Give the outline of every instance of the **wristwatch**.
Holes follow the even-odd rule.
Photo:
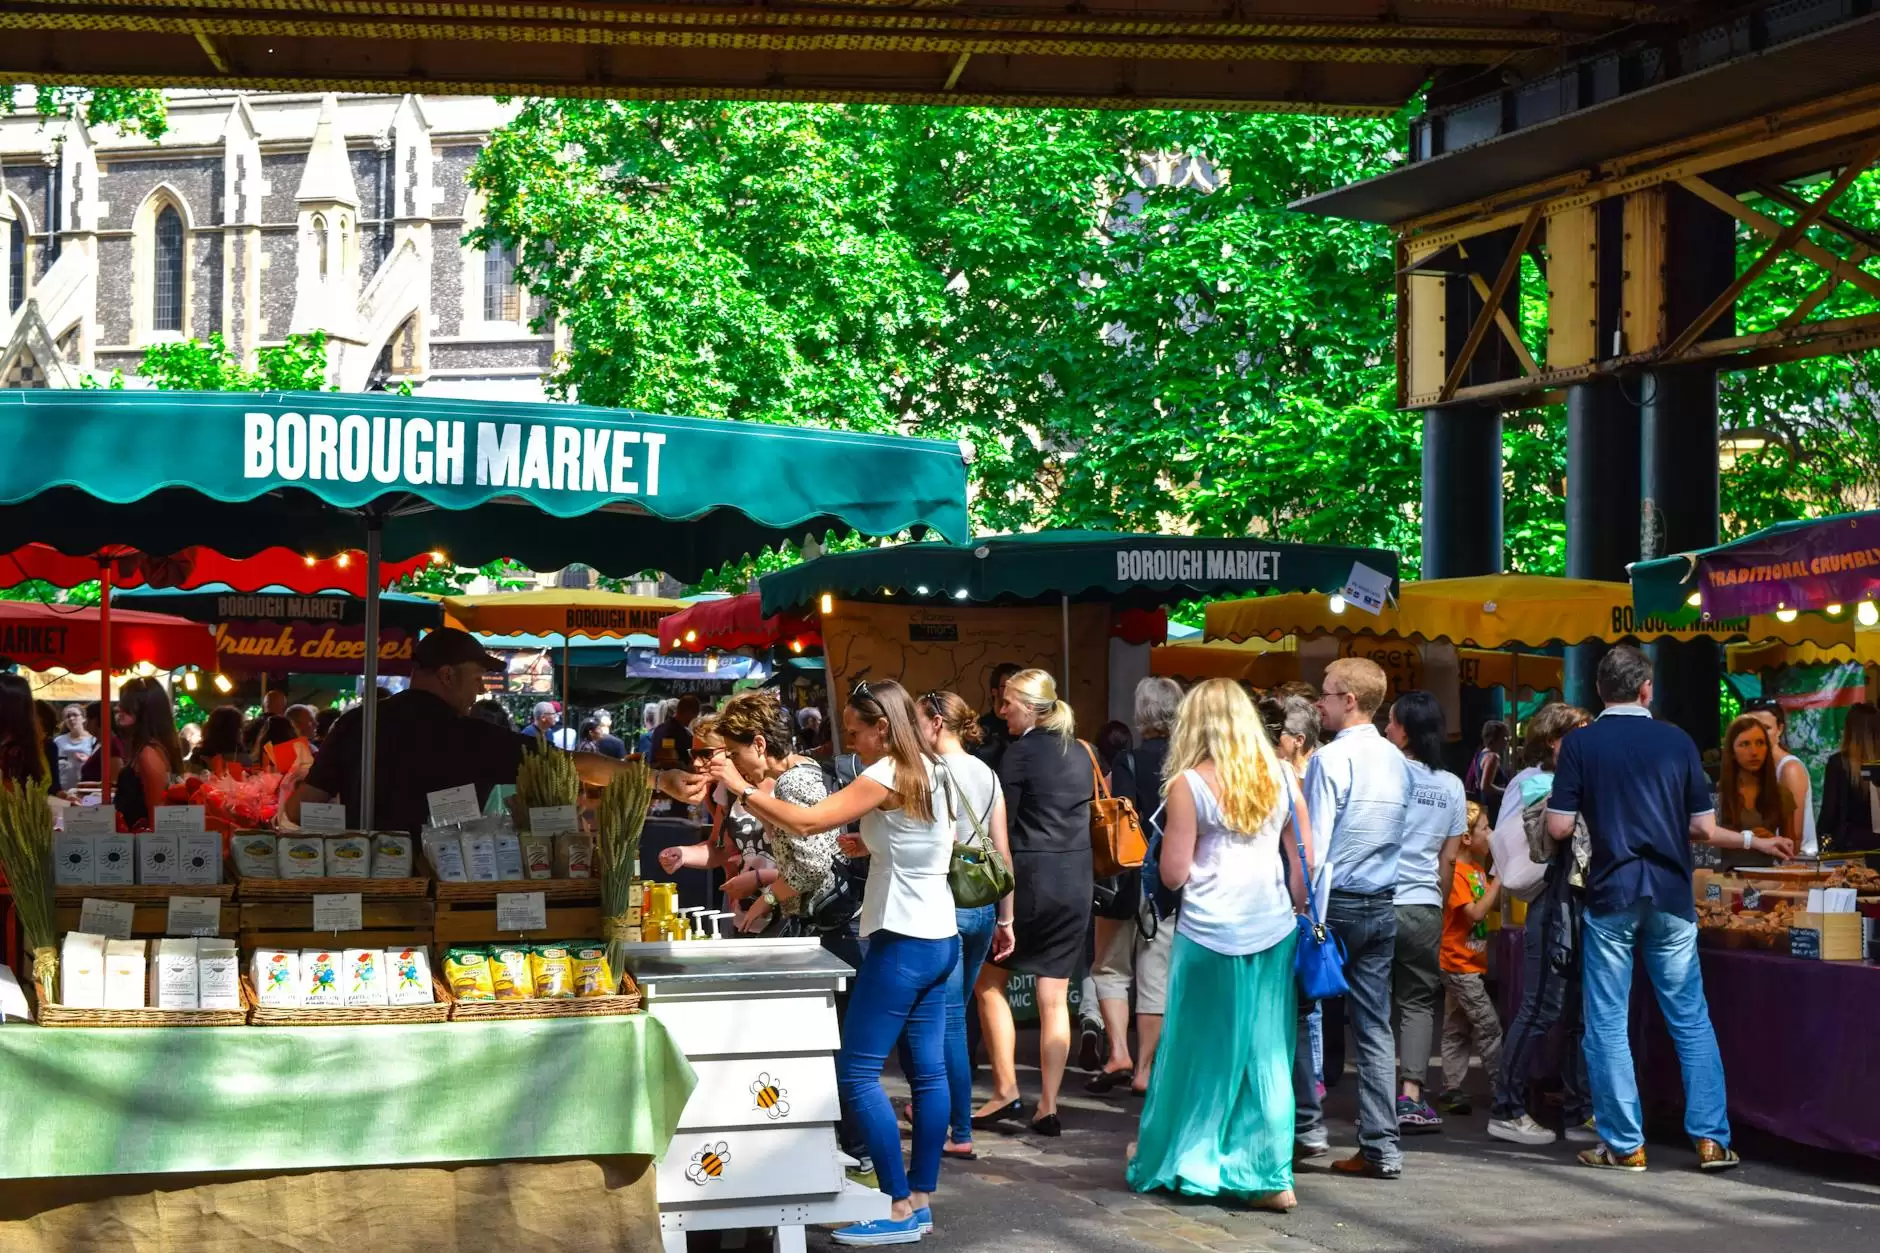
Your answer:
[[[747,801],[750,797],[758,792],[759,788],[755,785],[748,785],[740,794],[739,799],[741,803]]]
[[[1754,839],[1753,832],[1749,830],[1745,830],[1740,833],[1743,841],[1742,847],[1747,850],[1753,848],[1754,844]]]

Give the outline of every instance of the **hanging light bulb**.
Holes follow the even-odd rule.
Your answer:
[[[1693,592],[1686,600],[1687,605],[1694,608],[1701,606],[1702,598],[1700,592]]]
[[[687,630],[683,641],[689,644],[697,642],[697,634],[696,630]]]
[[[184,686],[187,691],[193,693],[198,690],[199,682],[198,673],[192,670],[185,673],[183,677]]]
[[[1333,593],[1329,598],[1328,606],[1332,614],[1342,614],[1348,605],[1342,594]]]
[[[350,562],[350,553],[342,552],[337,556],[336,561],[339,568],[346,568]]]
[[[1777,611],[1774,615],[1778,621],[1785,624],[1794,622],[1798,615],[1796,610],[1784,608]]]
[[[441,551],[435,550],[430,553],[430,557],[434,564],[447,564],[447,556]]]
[[[146,660],[137,663],[134,669],[136,674],[140,677],[146,678],[153,677],[157,672],[156,667],[150,662]]]
[[[1837,604],[1828,604],[1824,610],[1826,614],[1832,617],[1839,617],[1844,611],[1844,606]]]
[[[790,644],[791,651],[796,654],[801,654],[804,650],[804,645],[800,639],[793,639]]]
[[[1873,601],[1863,601],[1856,606],[1856,614],[1857,622],[1861,625],[1870,627],[1880,623],[1880,609]]]
[[[715,651],[707,653],[705,670],[709,673],[716,673],[719,668],[719,654]]]
[[[930,594],[930,590],[926,585],[922,585],[915,588],[918,595],[925,596]]]
[[[825,592],[820,596],[820,612],[824,615],[829,615],[833,613],[833,597],[831,593]]]
[[[225,674],[217,673],[213,680],[214,685],[219,693],[226,695],[233,691],[234,685]]]

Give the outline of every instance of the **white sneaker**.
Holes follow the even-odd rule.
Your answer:
[[[1487,1130],[1490,1137],[1521,1145],[1536,1146],[1554,1144],[1558,1138],[1554,1132],[1538,1124],[1530,1115],[1524,1113],[1517,1118],[1510,1120],[1490,1119]]]
[[[1567,1127],[1564,1133],[1564,1138],[1569,1142],[1579,1144],[1596,1144],[1600,1142],[1600,1137],[1596,1129],[1595,1119],[1589,1118],[1584,1123]]]

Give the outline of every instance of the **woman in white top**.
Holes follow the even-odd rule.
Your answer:
[[[939,760],[923,741],[914,702],[898,682],[859,683],[843,709],[844,736],[867,767],[851,784],[814,806],[797,805],[763,792],[743,778],[727,755],[714,758],[711,774],[755,815],[785,832],[804,833],[844,828],[858,820],[869,864],[860,931],[868,947],[852,988],[836,1070],[844,1104],[869,1146],[882,1190],[892,1198],[890,1218],[843,1227],[831,1236],[839,1244],[867,1246],[916,1242],[933,1227],[930,1203],[937,1179],[950,1106],[944,1051],[946,984],[959,956],[957,916],[947,876],[956,827],[940,796]],[[903,1168],[898,1126],[879,1076],[904,1029],[912,1052],[913,1132],[910,1164]],[[843,847],[852,857],[862,851],[847,837]]]
[[[1217,679],[1198,684],[1182,702],[1164,773],[1167,805],[1159,867],[1164,884],[1184,891],[1171,960],[1166,1017],[1127,1183],[1135,1191],[1165,1190],[1193,1196],[1235,1195],[1260,1208],[1291,1210],[1294,1101],[1291,1053],[1295,1027],[1295,913],[1307,901],[1299,850],[1311,859],[1311,836],[1302,794],[1276,756],[1249,696],[1234,681]]]
[[[1788,829],[1780,833],[1792,839],[1800,856],[1813,857],[1819,854],[1816,814],[1812,799],[1812,780],[1806,763],[1786,747],[1786,712],[1778,702],[1764,699],[1747,708],[1745,712],[1763,722],[1776,759],[1777,780],[1792,800],[1793,812]]]

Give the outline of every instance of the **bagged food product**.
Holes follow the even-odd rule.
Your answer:
[[[325,858],[326,872],[329,877],[362,878],[370,877],[372,844],[371,839],[363,834],[325,837]]]
[[[489,959],[484,949],[458,946],[447,949],[444,964],[445,981],[459,1001],[492,1001],[496,999]]]
[[[196,1010],[199,1006],[198,942],[194,937],[168,937],[155,941],[150,955],[149,972],[148,1005],[152,1008],[171,1010]],[[112,951],[107,947],[107,963]]]
[[[593,877],[594,838],[591,833],[560,833],[554,837],[555,860],[554,865],[556,878],[575,879],[588,879]]]
[[[389,1004],[394,1005],[432,1004],[435,999],[427,951],[422,947],[388,949],[385,954]]]
[[[572,947],[575,997],[598,997],[612,994],[617,986],[607,958],[606,947],[598,943],[583,942]]]
[[[497,1000],[528,999],[533,995],[533,977],[528,946],[500,944],[490,950],[492,984]]]
[[[318,836],[294,836],[282,836],[277,843],[279,878],[317,878],[326,876],[324,840]]]
[[[472,882],[492,882],[498,880],[495,836],[466,829],[460,838],[463,867],[467,879]]]
[[[301,1003],[299,970],[301,957],[297,951],[257,948],[251,955],[250,975],[259,1005],[270,1008],[297,1008]]]
[[[106,1009],[140,1009],[157,1003],[147,994],[147,946],[144,940],[114,938],[106,942],[104,953],[104,975],[102,1007]]]
[[[372,846],[371,878],[386,879],[411,877],[413,870],[413,849],[411,837],[400,833],[376,832],[371,836]]]
[[[386,1006],[389,1001],[383,964],[384,954],[380,949],[347,949],[344,954],[345,985],[344,1002],[347,1007],[367,1007]]]
[[[459,832],[454,828],[439,828],[427,826],[421,832],[421,842],[424,853],[439,882],[465,882],[467,878],[462,853]]]
[[[564,945],[538,945],[530,951],[530,964],[534,996],[541,999],[568,999],[575,996],[571,951]]]
[[[525,878],[532,880],[542,880],[552,878],[554,870],[554,841],[551,835],[537,835],[525,834],[519,837],[521,855]]]
[[[277,838],[273,833],[264,831],[239,831],[231,838],[231,852],[238,874],[245,878],[280,878]]]
[[[494,836],[494,857],[498,879],[507,881],[521,880],[525,877],[519,837],[511,832],[500,832]]]
[[[306,949],[301,952],[300,967],[301,1006],[307,1008],[330,1008],[343,1006],[343,993],[340,982],[340,969],[343,963],[343,952],[324,949]]]
[[[205,1010],[238,1010],[242,1008],[239,986],[239,956],[235,940],[203,937],[197,941],[198,951],[199,1007]]]
[[[105,955],[107,937],[73,931],[67,933],[63,940],[59,971],[60,989],[60,1003],[69,1008],[101,1009],[105,1005]],[[140,971],[139,992],[142,987]]]

